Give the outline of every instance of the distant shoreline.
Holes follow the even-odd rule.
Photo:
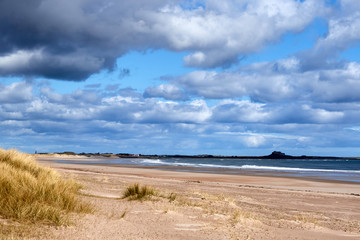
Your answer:
[[[85,156],[90,157],[94,156],[99,157],[107,157],[130,158],[141,158],[154,159],[177,158],[194,158],[199,159],[204,158],[223,159],[221,158],[228,159],[345,159],[360,160],[360,157],[347,157],[325,156],[309,156],[305,155],[297,156],[288,155],[278,151],[273,151],[270,155],[260,156],[246,156],[214,155],[205,154],[197,155],[183,155],[179,154],[169,155],[145,154],[141,154],[119,153],[116,154],[112,153],[79,153],[71,152],[49,153],[35,153],[39,155],[44,155],[51,154],[49,155],[57,154],[55,155],[76,156]]]
[[[163,157],[156,155],[142,155],[130,157],[126,155],[121,156],[113,154],[91,154],[87,155],[83,154],[67,154],[37,155],[36,158],[45,160],[56,159],[56,163],[75,164],[85,164],[97,166],[115,166],[135,168],[144,168],[185,172],[197,172],[223,174],[266,176],[266,175],[286,177],[312,179],[317,181],[325,180],[360,183],[360,159],[334,158],[330,159],[325,157],[321,159],[311,158],[290,158],[286,155],[279,157],[273,156],[277,153],[262,158],[256,157],[242,157],[238,158],[234,157],[229,158],[217,156],[213,157],[206,155],[191,157],[179,155],[162,155]]]

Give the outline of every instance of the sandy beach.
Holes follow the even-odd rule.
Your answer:
[[[75,223],[67,227],[46,227],[42,239],[147,239],[151,240],[160,239],[360,239],[360,184],[343,182],[315,181],[307,179],[284,178],[280,177],[202,173],[162,170],[116,165],[116,166],[58,163],[54,162],[60,156],[36,156],[37,160],[40,164],[54,168],[64,176],[74,178],[84,186],[80,198],[95,205],[96,213],[73,217]],[[125,188],[134,183],[154,187],[160,195],[148,201],[130,201],[121,198]],[[76,157],[76,160],[90,160],[85,157]],[[173,199],[166,198],[171,194],[177,198]],[[70,156],[61,160],[74,160]]]

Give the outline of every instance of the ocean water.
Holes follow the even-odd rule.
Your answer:
[[[103,158],[98,161],[79,162],[73,161],[59,161],[57,162],[78,163],[103,164],[127,164],[145,166],[150,166],[154,168],[170,168],[171,170],[182,171],[210,172],[217,173],[242,174],[261,175],[269,175],[293,177],[305,177],[315,179],[344,181],[355,182],[360,182],[360,160],[354,159],[244,159],[222,158],[172,158],[150,159],[135,158],[133,159],[109,159]]]

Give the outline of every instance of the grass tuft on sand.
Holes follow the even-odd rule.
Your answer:
[[[68,213],[72,212],[83,213],[91,212],[92,208],[89,204],[83,203],[79,200],[77,194],[82,186],[72,180],[64,179],[55,171],[50,168],[39,166],[34,158],[27,154],[21,153],[15,150],[8,150],[0,149],[0,217],[25,222],[30,222],[34,223],[41,222],[58,225],[69,224]]]
[[[127,198],[130,200],[140,200],[140,201],[149,199],[152,195],[153,196],[157,195],[153,187],[145,186],[140,187],[140,185],[136,183],[126,188],[126,189],[123,194],[123,199]]]
[[[149,186],[141,186],[137,183],[136,183],[127,187],[123,193],[122,199],[126,199],[126,197],[129,201],[136,200],[142,201],[145,200],[152,200],[156,201],[162,198],[167,199],[171,202],[175,201],[178,195],[172,192],[168,195],[165,195],[159,192],[159,190]]]

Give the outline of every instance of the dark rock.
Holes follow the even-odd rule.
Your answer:
[[[292,158],[292,156],[286,155],[286,154],[279,151],[273,151],[270,155],[266,156],[265,157],[265,158],[274,159],[279,159]]]

